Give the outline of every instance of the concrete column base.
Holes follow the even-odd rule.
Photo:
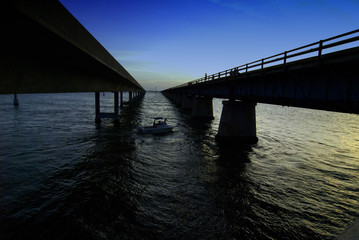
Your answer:
[[[101,124],[100,108],[100,94],[99,92],[95,92],[95,122],[99,124],[100,122]]]
[[[123,93],[121,90],[120,95],[120,108],[123,108]]]
[[[213,108],[212,99],[214,98],[210,97],[196,96],[193,102],[192,117],[197,118],[203,118],[210,119],[214,119],[213,114]]]
[[[356,220],[347,227],[337,238],[337,240],[350,240],[359,239],[359,220]]]
[[[118,123],[119,121],[119,113],[118,109],[119,107],[119,103],[118,92],[114,92],[114,113],[104,113],[100,111],[100,94],[99,92],[95,92],[95,122],[100,125],[102,117],[103,118],[109,118],[113,119],[115,123]]]
[[[114,92],[114,113],[113,120],[117,123],[119,123],[119,96],[118,92]]]
[[[17,95],[15,92],[14,97],[13,104],[14,106],[18,106],[19,104],[18,97],[17,99]]]
[[[256,135],[256,124],[255,109],[256,103],[251,102],[229,101],[223,101],[223,107],[219,126],[218,133],[216,136],[216,140],[223,141],[232,141],[247,143],[257,143],[258,139]]]

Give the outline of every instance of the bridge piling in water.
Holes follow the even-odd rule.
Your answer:
[[[225,141],[249,143],[257,143],[258,139],[256,135],[256,122],[255,109],[256,103],[254,102],[240,101],[231,100],[222,102],[223,106],[219,127],[218,132],[216,136],[216,140],[225,142]]]
[[[18,97],[17,99],[17,95],[15,92],[14,97],[13,104],[14,106],[18,106],[19,104]]]
[[[223,108],[216,140],[234,140],[251,143],[257,142],[255,112],[256,103],[262,103],[348,113],[359,114],[359,72],[357,68],[359,64],[359,29],[342,34],[264,58],[213,74],[209,76],[205,76],[162,91],[162,93],[174,102],[184,105],[183,94],[197,95],[193,100],[192,117],[202,117],[213,118],[212,98],[231,99],[230,101],[223,101]],[[335,49],[335,47],[344,48],[341,50]]]
[[[212,97],[196,96],[194,99],[192,113],[192,117],[197,118],[204,118],[213,119],[213,108]]]
[[[119,122],[119,96],[118,92],[114,92],[114,114],[113,119],[115,122]]]
[[[95,122],[97,123],[101,123],[100,108],[100,94],[99,92],[95,92]]]
[[[123,108],[123,91],[121,91],[120,94],[120,108]]]
[[[103,118],[110,118],[114,120],[114,122],[118,122],[119,120],[119,110],[118,112],[119,106],[119,97],[118,92],[114,92],[114,113],[102,113],[100,110],[100,94],[99,92],[95,92],[95,122],[100,125],[102,117]]]

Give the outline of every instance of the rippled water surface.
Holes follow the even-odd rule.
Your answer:
[[[186,113],[177,108],[161,94],[148,92],[142,100],[133,103],[120,111],[120,124],[115,124],[110,120],[104,120],[99,127],[94,122],[94,93],[19,95],[20,106],[14,108],[11,95],[0,95],[0,239],[244,239],[332,239],[359,216],[359,117],[354,115],[260,104],[256,106],[258,144],[250,146],[239,145],[219,146],[214,139],[217,131],[222,107],[221,100],[215,99],[213,103],[215,119],[210,121],[195,121]],[[169,122],[176,125],[173,133],[162,135],[140,135],[135,131],[138,125],[151,124],[151,117],[167,117]],[[103,111],[113,111],[113,95],[108,93],[100,98]]]

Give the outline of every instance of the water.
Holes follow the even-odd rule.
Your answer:
[[[159,93],[147,93],[143,99],[120,111],[121,121],[117,126],[110,120],[104,120],[99,128],[94,122],[94,93],[81,93],[77,94],[53,94],[19,95],[20,107],[13,107],[11,95],[0,95],[0,239],[267,239],[333,239],[349,223],[359,217],[359,117],[354,115],[260,104],[256,107],[258,144],[250,146],[239,145],[227,147],[217,145],[214,139],[220,119],[221,100],[214,100],[214,121],[193,121],[187,113],[183,113]],[[178,124],[173,133],[159,136],[136,134],[136,127],[141,124],[151,124],[151,118],[158,116],[168,117],[171,124]],[[101,96],[101,107],[107,111],[112,111],[113,94]]]

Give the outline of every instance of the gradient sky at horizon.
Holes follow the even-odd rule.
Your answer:
[[[141,0],[59,0],[72,14],[146,90],[160,90],[202,77],[206,74],[211,74],[269,56],[304,45],[357,29],[359,25],[359,0],[293,0],[289,1],[273,0]]]

